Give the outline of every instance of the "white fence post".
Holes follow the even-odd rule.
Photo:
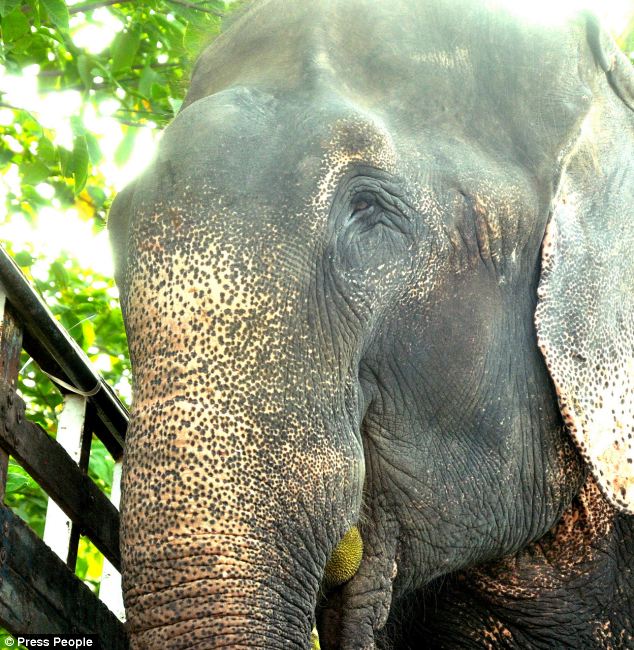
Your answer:
[[[58,419],[57,442],[62,446],[75,462],[79,463],[81,448],[81,441],[86,412],[86,397],[74,394],[67,394],[64,398],[64,405]],[[72,522],[55,502],[49,496],[43,540],[65,563],[67,561]]]
[[[101,583],[100,584],[99,596],[103,603],[122,621],[126,620],[122,594],[121,575],[109,561],[108,559],[104,557]],[[114,464],[113,479],[110,499],[114,506],[119,510],[121,489],[120,487],[121,481],[122,462],[120,460]]]

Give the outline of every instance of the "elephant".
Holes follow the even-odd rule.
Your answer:
[[[488,0],[256,0],[246,5],[198,59],[182,109],[164,132],[156,156],[113,202],[109,226],[134,376],[134,395],[124,461],[121,544],[123,588],[132,648],[230,648],[310,648],[315,625],[322,650],[385,648],[634,648],[634,101],[633,66],[594,17],[583,12],[546,24]]]

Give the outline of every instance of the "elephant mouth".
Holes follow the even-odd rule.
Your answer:
[[[387,544],[382,539],[381,552],[377,552],[371,533],[364,538],[366,551],[355,575],[345,583],[329,588],[325,585],[315,613],[317,624],[311,636],[311,649],[330,650],[338,650],[346,648],[356,648],[371,649],[376,647],[376,634],[386,625],[392,602],[393,584],[398,572],[396,545],[396,540],[391,544]]]
[[[336,589],[340,588],[355,577],[363,558],[363,541],[357,526],[352,526],[333,551],[326,565],[322,581],[322,602],[326,602],[329,595]],[[311,633],[311,650],[321,650],[319,633],[315,624]],[[318,613],[315,612],[315,619]]]
[[[311,634],[311,650],[342,650],[346,648],[355,648],[372,649],[376,647],[376,634],[386,625],[391,602],[391,592],[368,592],[358,591],[352,594],[350,587],[346,588],[339,587],[326,593],[317,608],[316,615],[317,623]]]

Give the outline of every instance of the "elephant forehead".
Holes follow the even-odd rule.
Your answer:
[[[194,227],[204,234],[220,233],[225,246],[230,229],[234,231],[236,249],[243,247],[245,233],[259,231],[258,235],[269,247],[258,247],[265,256],[284,240],[323,226],[327,218],[333,196],[343,176],[357,165],[379,169],[388,174],[397,172],[400,145],[396,144],[390,126],[376,114],[334,93],[321,98],[286,95],[282,99],[241,87],[197,101],[181,113],[165,132],[156,160],[140,181],[139,194],[145,203],[135,213],[134,220],[144,222],[140,246],[148,248],[156,238],[164,242],[188,235]],[[192,246],[202,247],[199,239],[190,237]]]
[[[313,196],[312,207],[323,210],[329,205],[344,173],[357,163],[395,173],[397,168],[397,155],[395,145],[387,127],[378,120],[362,116],[338,120],[333,124],[330,135],[323,142],[323,157],[316,190]]]
[[[556,148],[575,118],[582,91],[576,62],[578,45],[573,29],[532,25],[493,3],[446,0],[431,2],[404,0],[382,3],[369,0],[319,0],[309,3],[297,0],[271,0],[253,3],[253,7],[202,55],[195,72],[185,105],[240,85],[260,89],[277,96],[286,92],[302,92],[321,103],[325,93],[335,89],[341,96],[383,117],[396,130],[414,139],[426,127],[465,131],[486,141],[503,138],[533,164],[544,155],[544,148]],[[535,65],[535,61],[548,61],[548,65]]]

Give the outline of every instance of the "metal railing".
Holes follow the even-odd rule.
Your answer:
[[[0,498],[0,624],[14,634],[55,633],[98,633],[103,649],[127,649],[121,597],[118,508],[120,464],[129,414],[111,388],[94,369],[84,353],[59,323],[7,253],[0,247]],[[56,439],[27,418],[23,401],[16,391],[20,353],[23,348],[52,380],[64,395],[63,409],[58,418]],[[43,541],[4,504],[9,454],[25,469],[49,496]],[[80,535],[87,536],[105,556],[99,598],[74,574]],[[93,434],[100,439],[116,461],[111,497],[107,497],[87,474]]]

